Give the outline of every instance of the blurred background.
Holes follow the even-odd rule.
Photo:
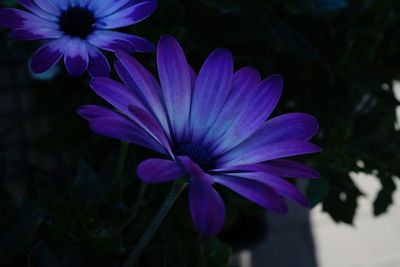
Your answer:
[[[321,154],[300,158],[320,171],[321,180],[303,180],[298,183],[312,203],[311,211],[291,204],[289,214],[281,217],[270,213],[220,187],[227,206],[227,220],[223,231],[217,238],[202,239],[193,228],[188,213],[186,195],[182,195],[141,259],[140,266],[166,266],[315,267],[400,267],[400,207],[400,196],[396,189],[399,184],[400,166],[400,125],[396,117],[400,96],[400,1],[393,0],[159,0],[159,9],[148,19],[126,30],[157,42],[158,37],[165,33],[173,34],[181,43],[192,66],[197,70],[210,52],[219,47],[229,48],[235,56],[235,68],[249,65],[258,69],[264,77],[277,73],[283,74],[285,82],[283,96],[273,116],[288,112],[300,111],[313,114],[320,121],[320,132],[313,142],[324,148]],[[89,88],[87,74],[77,79],[68,76],[61,64],[46,74],[34,75],[29,69],[29,58],[40,44],[36,42],[17,43],[9,40],[7,30],[0,30],[0,266],[120,266],[160,204],[170,185],[142,186],[135,178],[135,165],[152,153],[131,145],[122,186],[123,194],[111,186],[109,178],[115,168],[120,143],[91,133],[85,122],[76,115],[76,108],[83,104],[103,103]],[[137,58],[155,74],[155,56],[138,54]],[[1,0],[1,6],[17,6],[13,0]]]

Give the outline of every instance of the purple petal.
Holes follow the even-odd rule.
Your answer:
[[[302,113],[289,113],[269,120],[251,136],[245,141],[228,152],[228,154],[239,155],[247,154],[249,152],[273,143],[289,140],[308,140],[318,132],[318,123],[314,116]]]
[[[304,206],[309,206],[308,202],[304,195],[293,185],[285,180],[277,176],[262,172],[253,172],[247,173],[243,172],[241,173],[233,173],[229,174],[229,175],[246,179],[249,179],[263,183],[271,188],[280,195],[284,197],[288,198]]]
[[[144,108],[141,102],[131,89],[128,88],[123,84],[106,77],[98,77],[91,80],[90,83],[91,88],[100,96],[105,100],[115,107],[115,108],[123,113],[128,116],[130,112],[128,108],[130,105],[139,107]]]
[[[175,161],[159,159],[150,159],[145,161],[141,162],[138,168],[137,173],[140,180],[146,183],[158,183],[171,181],[182,177],[186,174],[185,170]]]
[[[218,158],[216,162],[217,168],[219,168],[237,165],[241,165],[257,163],[265,161],[293,156],[306,154],[319,152],[322,150],[317,146],[306,141],[296,140],[289,140],[266,145],[246,152],[231,150],[219,158]]]
[[[268,186],[258,181],[248,179],[225,175],[217,175],[213,177],[215,182],[223,185],[227,187],[246,198],[259,205],[265,208],[273,211],[277,213],[286,213],[288,209],[284,201],[284,199]]]
[[[69,42],[65,44],[64,53],[64,63],[66,67],[68,72],[71,76],[76,77],[80,76],[87,70],[89,62],[89,58],[88,53],[85,42],[79,38],[71,38]]]
[[[217,119],[211,128],[208,132],[203,142],[203,145],[210,146],[214,143],[221,142],[220,138],[222,138],[224,133],[227,131],[234,121],[239,115],[242,108],[242,103],[245,102],[247,97],[252,96],[249,92],[250,90],[254,90],[260,81],[260,75],[258,71],[250,67],[246,67],[239,70],[234,74],[231,92],[224,106]]]
[[[162,97],[161,89],[158,83],[151,73],[144,68],[136,59],[123,52],[120,51],[116,53],[118,60],[115,64],[115,68],[122,81],[133,91],[135,91],[149,111],[152,111],[169,138],[170,136],[169,124]]]
[[[45,20],[31,13],[17,9],[9,8],[0,8],[0,27],[13,28],[13,29],[22,28],[33,28],[40,27],[56,29],[56,24],[50,21]]]
[[[33,13],[39,16],[44,19],[56,22],[58,22],[58,18],[57,18],[56,14],[51,14],[46,12],[42,9],[37,6],[32,0],[18,0],[16,1]]]
[[[202,234],[208,236],[212,236],[218,233],[221,229],[223,225],[225,216],[225,207],[222,199],[212,186],[210,179],[207,174],[203,173],[199,176],[191,176],[189,183],[189,200],[192,219],[198,230]]]
[[[20,29],[16,29],[14,30],[10,33],[10,37],[14,40],[23,41],[35,40],[46,39],[57,39],[62,37],[65,35],[60,31],[56,30],[47,28],[34,28],[26,29],[28,28],[24,28]]]
[[[218,172],[240,172],[244,171],[261,172],[272,174],[276,176],[292,178],[300,178],[315,179],[320,178],[319,172],[308,166],[301,163],[290,160],[280,159],[272,160],[263,163],[246,165],[239,165],[222,168],[213,170],[213,171]]]
[[[95,47],[87,43],[87,47],[89,55],[89,60],[88,71],[92,78],[93,77],[109,77],[110,75],[110,67],[109,63],[107,59],[101,51]]]
[[[121,115],[108,109],[99,106],[89,105],[87,106],[83,106],[78,109],[78,114],[89,121],[91,129],[95,132],[99,134],[146,147],[162,154],[166,154],[165,150],[147,133],[139,126]]]
[[[150,52],[154,51],[154,45],[149,41],[140,37],[133,35],[119,32],[104,30],[96,30],[95,32],[88,36],[87,40],[93,45],[112,52],[123,51],[128,53],[139,52]]]
[[[240,143],[247,138],[257,130],[273,111],[281,95],[283,83],[281,76],[277,75],[270,77],[262,82],[253,90],[249,90],[249,96],[241,103],[242,107],[239,114],[226,132],[226,133],[212,149],[212,153],[219,155]]]
[[[61,13],[60,7],[55,3],[58,1],[48,0],[33,0],[36,4],[39,7],[43,10],[50,14],[54,14],[55,16],[59,16]]]
[[[97,7],[94,12],[96,17],[99,18],[101,18],[105,16],[110,15],[116,11],[126,6],[127,4],[128,3],[133,1],[131,0],[111,0],[107,1],[103,1],[103,3],[99,5],[97,5]]]
[[[157,49],[157,62],[159,77],[167,110],[175,136],[179,140],[186,140],[189,133],[189,120],[191,100],[191,79],[190,70],[184,53],[178,42],[173,37],[165,35],[166,36],[161,37]]]
[[[101,28],[106,29],[110,29],[119,28],[135,24],[143,20],[148,17],[156,10],[157,6],[157,1],[147,1],[141,2],[127,7],[119,10],[116,12],[99,20],[99,24]]]
[[[48,43],[44,45],[36,51],[32,58],[31,63],[31,68],[34,73],[40,73],[44,72],[48,70],[52,67],[60,60],[63,55],[62,47],[67,39],[63,38],[62,39],[56,40]]]
[[[233,75],[233,61],[231,53],[227,50],[223,49],[217,49],[208,57],[201,69],[197,79],[193,94],[192,108],[191,113],[191,118],[192,136],[195,141],[200,139],[209,129],[222,109],[231,88]]]

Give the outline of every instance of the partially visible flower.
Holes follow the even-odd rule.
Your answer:
[[[130,53],[135,52],[150,52],[154,50],[154,45],[149,41],[137,36],[111,30],[135,24],[151,15],[157,7],[157,0],[18,0],[28,11],[10,8],[0,8],[0,27],[12,28],[10,35],[12,39],[25,41],[36,40],[51,40],[36,51],[31,60],[31,67],[34,73],[43,73],[53,66],[63,57],[65,66],[71,76],[80,76],[87,70],[92,77],[109,76],[110,70],[109,63],[99,48],[113,52],[120,50]]]
[[[189,199],[191,215],[194,223],[202,234],[214,235],[221,229],[225,215],[225,206],[220,196],[214,188],[214,184],[220,184],[227,187],[263,207],[278,213],[285,213],[287,209],[284,196],[307,207],[308,201],[297,188],[281,177],[304,178],[319,178],[318,172],[300,163],[283,158],[310,153],[319,152],[320,148],[308,141],[318,132],[318,123],[314,117],[301,113],[291,113],[279,116],[266,121],[274,109],[280,97],[283,83],[282,78],[276,75],[261,81],[258,71],[250,67],[244,67],[234,73],[231,53],[224,49],[217,49],[208,57],[197,76],[189,66],[181,47],[172,36],[163,36],[159,42],[157,50],[157,64],[160,83],[141,65],[134,58],[123,52],[117,52],[116,70],[123,83],[106,78],[95,78],[89,83],[95,92],[115,107],[118,112],[103,107],[91,105],[81,107],[78,112],[83,117],[89,121],[92,130],[100,134],[143,146],[163,154],[163,159],[149,159],[141,163],[138,168],[138,175],[143,182],[148,183],[166,182],[185,176],[189,177]]]

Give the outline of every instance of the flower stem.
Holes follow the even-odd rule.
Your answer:
[[[125,142],[121,142],[118,156],[118,160],[116,170],[112,180],[113,185],[114,184],[118,183],[121,179],[125,165],[127,154],[129,146],[129,143]]]
[[[188,184],[182,180],[176,180],[172,186],[170,190],[163,203],[149,225],[136,245],[133,249],[128,258],[124,263],[123,267],[133,267],[135,263],[144,250],[148,243],[151,239],[159,227],[166,216],[168,212],[173,205],[175,201],[186,186]]]

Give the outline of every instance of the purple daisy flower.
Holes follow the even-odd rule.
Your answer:
[[[91,76],[96,77],[109,76],[110,70],[109,63],[99,48],[113,52],[120,50],[130,53],[135,52],[150,52],[154,50],[154,45],[149,41],[137,36],[111,30],[138,23],[152,14],[158,5],[156,0],[45,0],[18,0],[28,11],[10,8],[0,8],[0,27],[12,28],[11,39],[24,41],[45,39],[50,41],[37,50],[31,61],[32,72],[39,73],[47,71],[53,66],[64,56],[64,63],[71,76],[81,76],[87,69]]]
[[[81,107],[78,112],[83,117],[88,120],[93,131],[97,133],[146,147],[163,154],[163,158],[146,160],[139,165],[137,173],[141,180],[146,183],[158,183],[171,181],[185,176],[189,177],[189,199],[191,215],[194,223],[201,233],[207,235],[214,235],[221,229],[225,215],[225,206],[220,196],[214,188],[214,184],[221,184],[265,208],[278,213],[285,213],[287,209],[284,196],[307,207],[308,201],[297,188],[281,177],[304,178],[319,178],[318,172],[300,163],[283,158],[310,153],[319,152],[320,148],[308,141],[318,132],[318,123],[314,117],[301,113],[291,113],[266,120],[274,109],[280,97],[283,83],[281,76],[275,75],[261,81],[258,71],[250,67],[244,67],[234,73],[232,54],[226,49],[217,49],[208,57],[197,76],[188,64],[182,49],[172,36],[162,36],[158,44],[157,53],[157,64],[160,83],[141,65],[134,58],[123,52],[117,52],[116,70],[123,83],[106,78],[95,78],[90,83],[93,90],[116,108],[117,112],[103,107],[91,105]]]

